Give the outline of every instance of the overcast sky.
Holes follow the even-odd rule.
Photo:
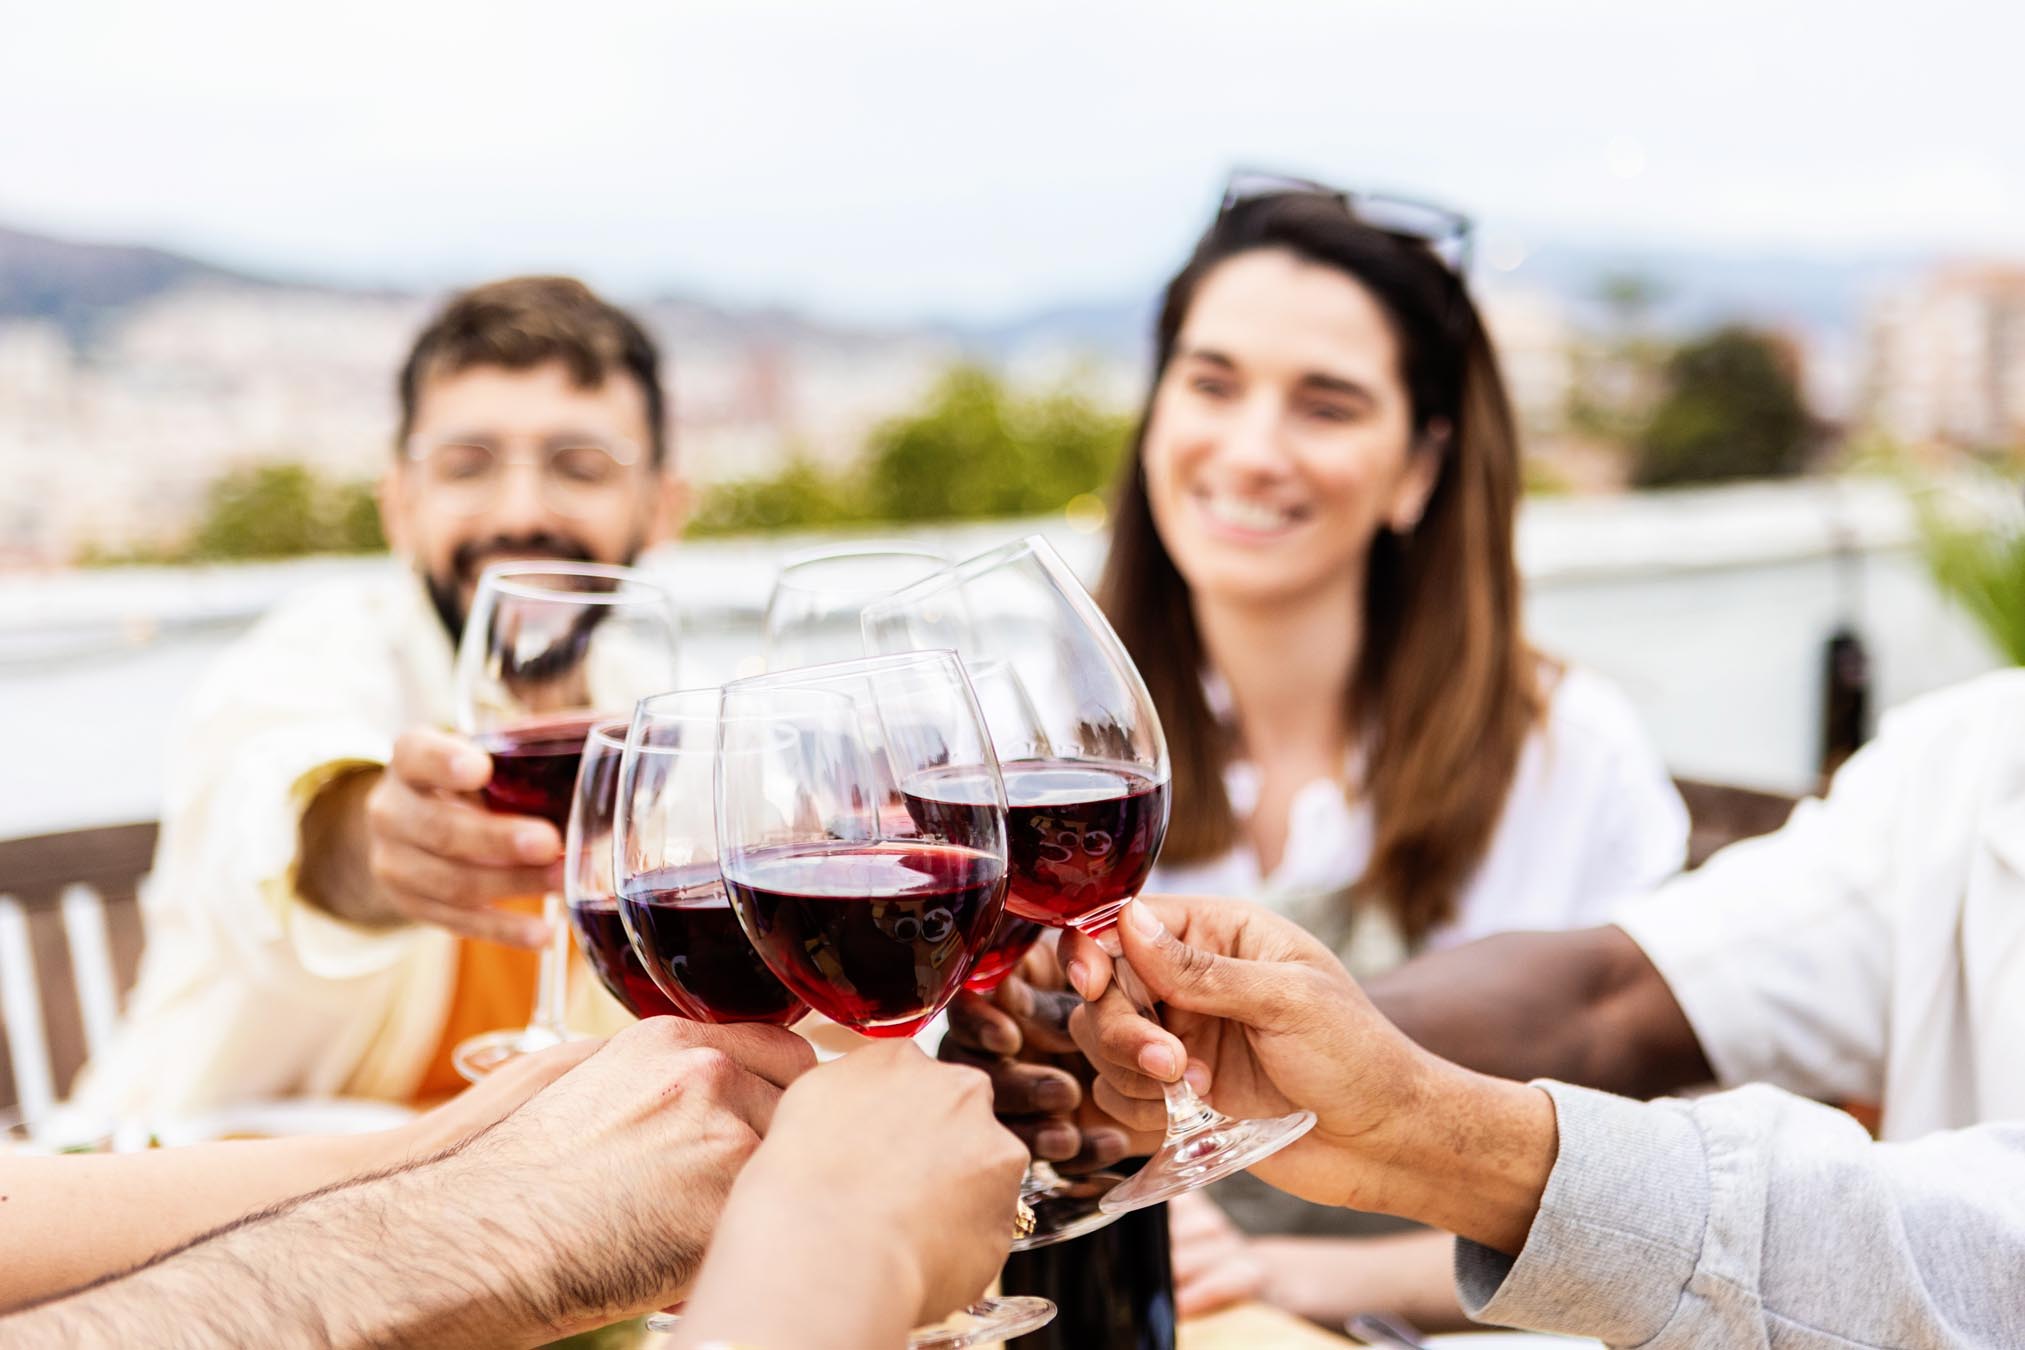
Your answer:
[[[875,0],[517,3],[504,0],[13,2],[0,25],[0,222],[109,239],[167,243],[231,262],[337,279],[438,285],[532,267],[567,269],[630,293],[667,287],[864,318],[1000,316],[1058,300],[1140,294],[1176,264],[1234,160],[1300,169],[1343,183],[1410,189],[1475,210],[1506,260],[1539,238],[1839,255],[1908,247],[2025,253],[2024,6],[1944,0],[1882,8],[1831,1],[1270,0],[1029,3]]]

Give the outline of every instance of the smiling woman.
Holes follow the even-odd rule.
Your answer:
[[[1439,249],[1467,243],[1467,220],[1411,202],[1415,228],[1368,199],[1281,179],[1256,196],[1234,191],[1167,292],[1158,322],[1156,375],[1123,476],[1101,600],[1148,681],[1173,759],[1173,825],[1151,889],[1247,895],[1299,921],[1326,941],[1360,979],[1382,972],[1416,950],[1508,929],[1579,927],[1678,868],[1685,852],[1686,814],[1623,698],[1597,677],[1544,658],[1525,639],[1512,537],[1519,481],[1516,431],[1497,362],[1464,282]],[[1443,1249],[1351,1253],[1335,1243],[1256,1253],[1219,1216],[1181,1215],[1174,1234],[1183,1312],[1255,1292],[1327,1321],[1356,1310],[1372,1269],[1386,1270],[1385,1303],[1435,1320],[1455,1313]],[[1218,1193],[1256,1231],[1341,1231],[1334,1218],[1224,1186]]]

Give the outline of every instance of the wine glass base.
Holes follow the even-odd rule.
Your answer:
[[[1036,1330],[1053,1321],[1057,1311],[1056,1305],[1048,1299],[1029,1296],[1009,1296],[983,1299],[933,1326],[914,1330],[909,1336],[909,1350],[961,1350],[965,1347],[991,1344]]]
[[[1094,1173],[1078,1176],[1056,1176],[1051,1182],[1023,1190],[1021,1197],[1033,1212],[1036,1223],[1031,1233],[1011,1243],[1012,1251],[1026,1251],[1073,1239],[1106,1226],[1118,1218],[1120,1214],[1105,1211],[1101,1205],[1102,1198],[1126,1179],[1113,1173]]]
[[[476,1083],[515,1058],[541,1051],[575,1038],[541,1027],[529,1026],[485,1033],[462,1041],[453,1049],[452,1062],[457,1072],[469,1082]]]
[[[1117,1215],[1153,1205],[1240,1172],[1296,1141],[1314,1126],[1317,1116],[1306,1110],[1271,1119],[1235,1120],[1220,1116],[1186,1134],[1170,1139],[1138,1172],[1103,1195],[1098,1204],[1106,1214]]]

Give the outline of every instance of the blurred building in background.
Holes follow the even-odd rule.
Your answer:
[[[1489,259],[1475,285],[1523,426],[1530,490],[1612,492],[1633,484],[1711,481],[1833,464],[1844,436],[1875,430],[1899,442],[1988,448],[2025,442],[2025,266],[1953,265],[1901,280],[1870,267],[1684,254],[1634,257],[1549,247]],[[385,467],[394,423],[393,372],[438,297],[277,281],[153,249],[88,244],[0,229],[0,566],[50,567],[97,559],[203,557],[186,546],[226,479],[253,466],[288,466],[355,495]],[[845,495],[894,419],[935,419],[952,368],[987,371],[1011,399],[1071,394],[1103,417],[1135,415],[1144,391],[1154,295],[1150,282],[1134,298],[1060,305],[989,324],[843,324],[778,306],[738,308],[681,296],[628,297],[668,354],[678,457],[705,494],[706,529],[864,523],[875,502],[823,513],[823,497]],[[1739,359],[1772,366],[1813,418],[1806,445],[1752,457],[1723,452],[1755,434]],[[709,488],[752,486],[737,509],[709,510]],[[1100,463],[1061,497],[1101,495],[1109,467]],[[1866,310],[1863,299],[1889,280],[1887,296]]]
[[[2025,265],[1960,264],[1939,268],[1916,284],[1891,294],[1878,304],[1871,319],[1863,384],[1865,412],[1878,429],[1907,445],[1943,444],[1978,450],[2025,446]]]
[[[144,296],[111,299],[79,313],[48,303],[55,314],[0,317],[0,564],[59,565],[89,553],[122,552],[164,543],[188,529],[213,482],[230,469],[258,463],[300,463],[332,483],[375,478],[386,463],[395,423],[394,374],[434,301],[425,298],[197,275]],[[851,458],[874,423],[914,404],[961,351],[954,339],[930,331],[850,331],[771,312],[737,314],[690,302],[666,299],[636,306],[669,355],[678,450],[686,471],[704,483],[773,472],[792,454],[830,465]]]

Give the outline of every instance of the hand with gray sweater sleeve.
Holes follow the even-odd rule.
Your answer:
[[[1648,1346],[1913,1347],[2012,1346],[2025,1338],[2025,1124],[1992,1125],[1889,1144],[1876,1143],[1846,1114],[1769,1087],[1753,1086],[1693,1101],[1638,1102],[1559,1084],[1541,1083],[1555,1104],[1559,1152],[1525,1245],[1515,1259],[1464,1240],[1457,1249],[1457,1278],[1465,1309],[1484,1322],[1600,1337],[1611,1344]]]
[[[1186,1077],[1215,1107],[1237,1117],[1268,1117],[1305,1107],[1318,1117],[1310,1133],[1252,1168],[1260,1178],[1312,1202],[1401,1215],[1459,1235],[1458,1278],[1465,1307],[1481,1320],[1671,1350],[1699,1347],[2025,1346],[2025,1122],[1934,1134],[1906,1143],[1878,1144],[1842,1112],[1760,1085],[1697,1100],[1642,1103],[1548,1081],[1526,1085],[1477,1074],[1441,1060],[1407,1039],[1372,1006],[1328,949],[1293,924],[1241,900],[1143,896],[1126,907],[1117,934],[1134,971],[1163,1006],[1163,1026],[1141,1017],[1114,984],[1110,956],[1093,939],[1065,932],[1059,952],[1071,983],[1090,1001],[1071,1018],[1072,1033],[1099,1073],[1091,1099],[1135,1130],[1159,1125],[1162,1084]]]

